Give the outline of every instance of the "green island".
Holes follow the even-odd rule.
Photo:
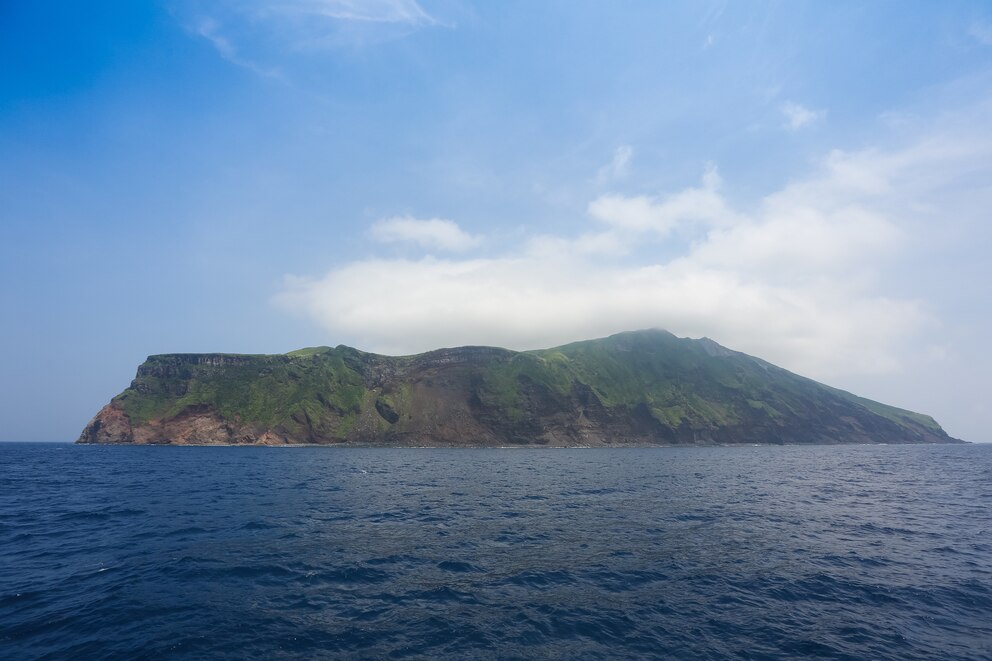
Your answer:
[[[309,348],[278,355],[208,354],[170,354],[150,356],[139,368],[131,385],[104,407],[82,431],[79,444],[216,444],[485,447],[520,446],[555,447],[831,443],[957,443],[929,416],[875,402],[813,381],[751,356],[725,348],[710,339],[681,338],[662,330],[643,330],[541,350],[519,352],[491,347],[459,347],[400,357],[379,355],[344,346]]]

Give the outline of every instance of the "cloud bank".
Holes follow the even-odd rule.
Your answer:
[[[313,320],[335,338],[370,350],[401,354],[460,344],[489,344],[521,349],[536,348],[638,328],[661,327],[681,335],[706,336],[816,378],[896,372],[908,352],[920,350],[919,337],[938,323],[926,301],[886,285],[886,272],[905,265],[915,251],[925,250],[931,227],[949,213],[967,213],[948,204],[959,181],[982,180],[991,168],[992,138],[975,139],[976,132],[937,131],[900,149],[828,153],[810,175],[794,181],[745,208],[726,199],[717,167],[707,167],[698,185],[656,196],[611,192],[593,199],[575,235],[531,235],[512,250],[470,258],[369,258],[342,264],[320,277],[288,276],[276,303]],[[374,239],[414,241],[427,248],[464,249],[467,235],[452,221],[393,219],[372,227]],[[962,117],[946,122],[956,128]]]

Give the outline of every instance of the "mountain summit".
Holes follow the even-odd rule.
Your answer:
[[[149,356],[128,388],[105,406],[83,430],[78,443],[145,444],[291,444],[420,446],[644,446],[649,445],[787,443],[955,443],[931,417],[868,400],[797,375],[754,357],[728,349],[710,339],[679,338],[662,330],[644,330],[537,351],[518,352],[490,347],[461,347],[402,357],[370,354],[346,346],[308,348],[282,355],[172,354]]]

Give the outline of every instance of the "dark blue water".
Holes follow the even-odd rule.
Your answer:
[[[0,443],[0,658],[403,657],[600,658],[604,657],[992,659],[992,446],[772,447],[624,450],[432,450],[84,447]]]

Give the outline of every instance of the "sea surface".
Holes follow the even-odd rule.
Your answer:
[[[992,445],[759,447],[568,450],[383,449],[75,446],[64,444],[0,444],[0,658],[501,658],[992,659]]]

